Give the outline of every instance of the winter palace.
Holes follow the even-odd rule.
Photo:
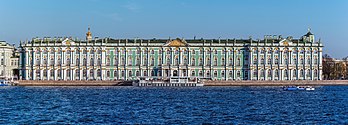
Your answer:
[[[315,38],[309,29],[306,34],[297,39],[291,37],[283,38],[282,36],[266,35],[263,40],[245,39],[182,39],[178,38],[174,39],[133,39],[93,38],[89,28],[85,40],[81,40],[67,37],[43,38],[34,38],[29,41],[21,42],[20,48],[20,75],[22,80],[133,80],[139,77],[155,77],[159,78],[178,77],[193,77],[212,80],[321,80],[322,72],[322,50],[323,46],[320,40],[315,42]]]

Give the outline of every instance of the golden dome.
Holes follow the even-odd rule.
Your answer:
[[[92,36],[92,33],[90,31],[90,27],[88,27],[88,32],[86,34],[87,38],[89,36]]]

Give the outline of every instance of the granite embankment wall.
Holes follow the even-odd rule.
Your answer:
[[[23,80],[19,81],[14,85],[19,86],[128,86],[132,85],[132,82],[128,81],[56,81],[34,80]]]
[[[348,80],[329,80],[311,81],[303,80],[299,80],[297,81],[205,81],[204,84],[206,86],[287,86],[296,85],[300,85],[307,86],[305,85],[312,86],[316,86],[335,85],[348,85]]]
[[[206,81],[204,82],[204,86],[280,86],[301,85],[316,86],[333,85],[348,85],[348,80],[331,80],[311,81],[306,81],[300,80],[298,81]],[[20,86],[131,86],[133,82],[129,81],[46,81],[26,80],[20,80],[22,81],[18,81],[15,85]]]

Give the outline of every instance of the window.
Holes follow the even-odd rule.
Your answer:
[[[128,56],[128,65],[131,66],[132,66],[132,60],[131,56]]]
[[[229,65],[232,66],[233,64],[233,58],[231,56],[229,60]],[[254,61],[255,61],[255,60],[254,59]],[[257,61],[257,60],[256,59],[256,61]]]
[[[265,75],[265,73],[263,69],[261,69],[260,72],[260,77],[264,77]]]
[[[279,70],[277,68],[275,71],[275,77],[279,77]]]
[[[225,64],[225,59],[223,57],[221,60],[221,66],[224,66]]]
[[[293,70],[293,77],[297,77],[297,70]]]
[[[110,57],[108,56],[107,55],[106,60],[107,60],[106,65],[109,66],[110,66]]]
[[[279,63],[279,59],[277,57],[275,60],[275,64],[278,65]]]
[[[133,76],[132,71],[129,71],[128,74],[128,78],[131,78]]]
[[[191,76],[195,76],[195,71],[191,71]]]
[[[305,76],[310,77],[311,75],[311,73],[309,69],[307,71],[307,75]]]
[[[114,76],[115,78],[118,77],[118,73],[116,69],[114,72]]]
[[[140,58],[141,57],[137,57],[136,61],[136,65],[139,66],[140,66],[140,61],[141,63]]]
[[[264,65],[264,60],[265,62],[264,58],[261,58],[261,63],[260,61],[261,65]]]
[[[94,58],[91,58],[90,61],[90,65],[93,66],[94,64]]]
[[[77,78],[80,77],[80,70],[76,70],[75,72],[77,72],[75,74]]]
[[[94,71],[92,70],[90,70],[90,78],[94,78]]]
[[[192,61],[191,64],[193,66],[195,66],[195,58],[191,58],[193,59],[190,61]]]
[[[233,75],[233,71],[229,71],[229,75],[232,79]]]
[[[304,59],[302,57],[300,61],[302,65],[303,63],[304,65]]]
[[[211,63],[209,56],[207,59],[207,63],[206,63],[208,67]]]
[[[106,77],[108,77],[109,79],[110,75],[110,72],[109,69],[106,73]]]
[[[218,65],[218,61],[216,57],[215,56],[214,62],[214,66],[217,66]]]
[[[136,76],[140,76],[140,72],[138,71],[136,71]]]
[[[214,77],[215,77],[219,76],[217,75],[217,71],[214,71]]]
[[[153,56],[151,59],[151,64],[149,65],[154,66],[154,62],[155,63]]]
[[[202,77],[203,77],[203,72],[201,71],[199,71],[199,76]]]
[[[304,75],[304,70],[302,68],[300,71],[300,77],[303,77]]]
[[[268,60],[267,63],[269,65],[271,65],[271,58],[266,59]]]
[[[100,69],[98,69],[97,72],[97,77],[101,78],[102,74]]]
[[[202,66],[203,66],[203,62],[202,58],[199,58],[199,65]]]
[[[225,71],[221,71],[221,77],[225,77]]]
[[[86,66],[87,64],[87,59],[85,57],[83,60],[83,65]]]

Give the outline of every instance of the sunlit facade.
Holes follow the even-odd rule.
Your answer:
[[[22,79],[29,80],[128,80],[137,79],[137,77],[155,77],[166,78],[175,76],[182,77],[196,77],[214,80],[321,80],[322,68],[322,42],[314,40],[314,36],[310,31],[305,35],[298,39],[294,39],[291,37],[283,38],[280,36],[265,36],[264,40],[242,39],[140,39],[114,39],[110,38],[98,39],[93,39],[90,31],[87,32],[86,40],[81,40],[69,38],[36,38],[21,44],[21,72]]]

